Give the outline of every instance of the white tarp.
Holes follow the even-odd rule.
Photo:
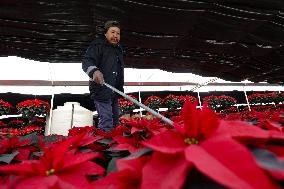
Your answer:
[[[57,63],[39,62],[17,57],[0,57],[1,72],[0,77],[0,81],[11,80],[27,80],[58,81],[88,81],[89,79],[87,75],[83,71],[81,67],[81,63]],[[212,77],[204,77],[189,73],[173,73],[155,69],[141,69],[125,68],[125,82],[186,82],[200,84],[204,83],[212,79]],[[88,86],[14,86],[4,85],[6,86],[0,86],[0,93],[13,92],[27,94],[39,94],[37,95],[46,94],[71,93],[76,94],[89,93]],[[205,86],[195,91],[228,91],[237,90],[241,91],[245,90],[266,91],[284,91],[283,86],[272,86],[267,84],[266,86],[249,86],[245,87],[241,86]],[[161,91],[165,90],[170,91],[183,91],[190,90],[196,86],[194,85],[184,85],[180,86],[125,86],[125,92],[150,91]],[[226,81],[218,78],[214,83],[230,83],[230,81]]]

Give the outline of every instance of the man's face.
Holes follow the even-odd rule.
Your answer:
[[[119,43],[120,39],[120,29],[117,27],[110,27],[106,33],[105,35],[107,40],[108,40],[108,42],[114,45],[117,45]]]

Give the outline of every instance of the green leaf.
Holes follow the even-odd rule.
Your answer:
[[[19,141],[28,140],[32,141],[32,143],[36,143],[40,140],[39,139],[36,132],[29,134],[24,136],[19,139]]]
[[[112,157],[122,158],[128,156],[130,154],[128,150],[107,150],[103,152],[107,155],[107,156]]]
[[[152,149],[148,148],[143,148],[143,149],[139,151],[136,153],[134,153],[122,159],[127,159],[128,160],[137,158],[146,154],[152,153],[154,151]]]
[[[66,138],[65,136],[57,135],[47,135],[49,136],[44,136],[46,137],[42,140],[47,143],[52,143],[56,142],[61,138],[59,137]]]
[[[95,142],[98,142],[99,143],[108,145],[109,144],[113,141],[112,140],[111,138],[102,138],[104,139],[100,139]]]
[[[115,157],[113,158],[112,158],[107,167],[107,174],[109,174],[109,173],[117,171],[117,169],[116,160],[120,158]]]
[[[0,155],[0,162],[4,162],[8,164],[10,164],[12,161],[16,156],[17,155],[20,153],[16,150],[17,151],[12,152],[14,153],[8,154],[4,154]]]
[[[31,153],[30,158],[29,156],[29,160],[37,159],[45,154],[43,153],[45,152],[41,151],[39,152],[35,152]],[[35,159],[35,157],[36,157],[36,158]]]
[[[266,169],[268,169],[276,171],[280,171],[284,170],[284,164],[275,154],[270,151],[266,150],[267,149],[252,148],[250,150],[255,158],[258,164],[262,167]]]

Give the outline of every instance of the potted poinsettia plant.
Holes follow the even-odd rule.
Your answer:
[[[49,103],[38,99],[33,99],[35,100],[28,100],[18,103],[16,107],[18,111],[19,114],[22,114],[22,117],[27,118],[30,120],[32,120],[37,116],[45,116],[49,113],[50,107]]]
[[[12,128],[19,128],[25,125],[25,122],[22,120],[18,120],[17,119],[9,121],[8,126]]]
[[[212,96],[207,96],[203,98],[203,102],[207,103],[208,106],[212,109],[216,111],[217,107],[218,107],[219,101],[218,96],[216,96],[210,95]]]
[[[0,100],[0,116],[6,114],[10,113],[12,108],[14,107],[9,103],[1,99]]]
[[[264,94],[256,93],[249,95],[248,98],[249,103],[253,105],[256,104],[260,103],[260,104],[265,101],[266,97]]]
[[[172,95],[174,94],[170,94],[164,98],[163,101],[163,106],[167,108],[168,108],[168,110],[164,112],[163,111],[163,115],[170,118],[170,117],[179,115],[179,113],[180,109],[179,109],[182,105],[181,99],[180,96]]]
[[[219,101],[219,105],[224,108],[229,108],[237,103],[237,100],[234,98],[230,96],[222,95],[218,97]]]
[[[282,103],[283,105],[284,101],[284,92],[278,92],[277,91],[276,96],[274,100],[275,103],[277,104]]]
[[[271,103],[277,101],[277,96],[279,99],[279,94],[278,96],[276,92],[275,92],[271,92],[273,93],[254,93],[248,96],[248,100],[250,104],[255,105],[260,104],[264,104]]]
[[[0,121],[0,128],[3,127],[4,127],[8,124],[6,124],[2,121]]]
[[[136,107],[137,107],[134,103],[130,101],[125,98],[119,98],[118,101],[119,107],[121,110],[123,114],[131,114]],[[133,95],[130,94],[129,96],[136,100],[138,99]]]
[[[248,100],[253,109],[257,111],[270,110],[268,109],[275,108],[279,107],[277,105],[281,103],[283,103],[284,99],[283,96],[284,95],[279,92],[273,92],[269,93],[254,93],[248,96]]]
[[[209,107],[216,111],[221,110],[232,107],[237,102],[235,98],[229,96],[223,95],[219,96],[215,96],[211,95],[213,96],[208,96],[203,99],[204,102],[208,104]]]
[[[169,109],[167,110],[176,110],[176,109],[181,107],[180,99],[179,96],[173,95],[174,94],[170,94],[163,99],[163,105],[167,108]]]
[[[180,107],[182,107],[184,105],[185,101],[188,101],[192,103],[197,102],[197,98],[193,96],[189,95],[184,95],[186,96],[181,95],[180,97],[179,95],[180,103]]]
[[[148,107],[157,111],[161,106],[163,101],[162,98],[158,97],[159,96],[155,96],[151,95],[153,96],[148,97],[144,103],[144,105],[148,106]]]

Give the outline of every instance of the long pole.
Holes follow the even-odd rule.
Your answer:
[[[105,86],[109,88],[115,92],[119,94],[125,98],[132,102],[138,106],[144,109],[149,112],[155,116],[159,118],[167,124],[173,128],[173,122],[169,119],[158,113],[152,109],[139,102],[126,94],[122,92],[110,85],[106,83],[104,83]]]

